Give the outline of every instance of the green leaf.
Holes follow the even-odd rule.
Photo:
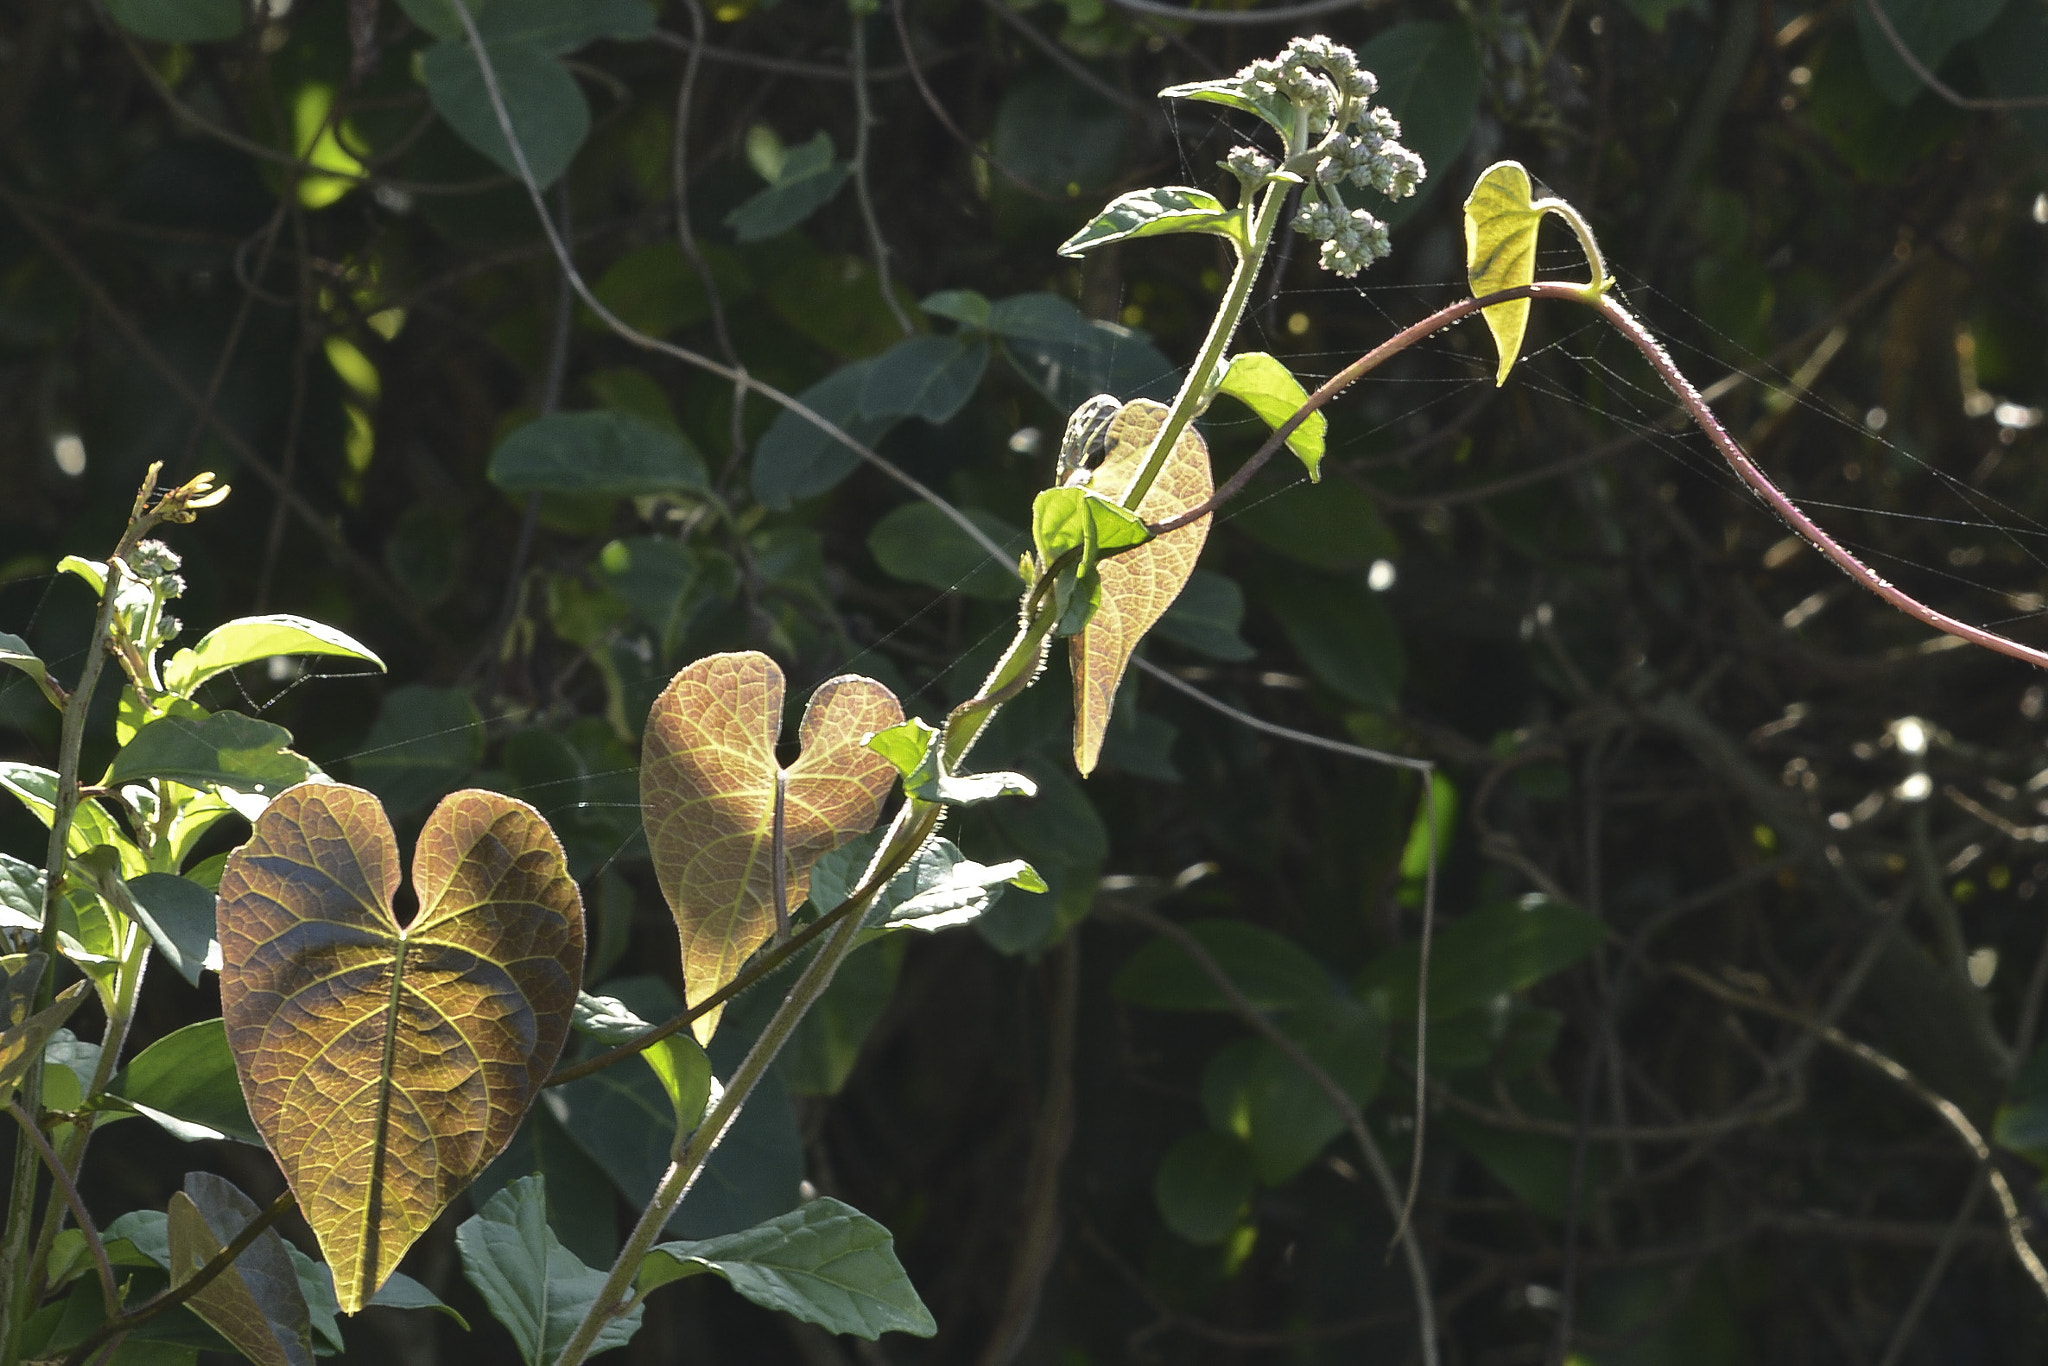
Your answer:
[[[1350,701],[1380,713],[1396,711],[1406,674],[1406,656],[1398,627],[1380,597],[1354,581],[1332,580],[1319,575],[1295,574],[1261,593],[1293,646],[1316,678]]]
[[[637,616],[653,633],[665,657],[675,651],[696,613],[704,606],[710,587],[697,556],[678,539],[637,535],[607,543],[599,554],[596,568],[605,585],[631,606]]]
[[[1445,1018],[1479,1007],[1500,994],[1522,990],[1592,954],[1605,940],[1606,930],[1602,921],[1579,909],[1533,893],[1519,902],[1493,905],[1438,929],[1432,948],[1429,983],[1431,1016]],[[1378,996],[1390,1020],[1414,1019],[1420,945],[1410,940],[1383,952],[1362,970],[1355,986],[1360,997]]]
[[[2000,1145],[2024,1154],[2038,1166],[2048,1169],[2048,1045],[2042,1045],[2022,1066],[2012,1082],[2008,1095],[1996,1112],[1992,1134]]]
[[[1282,1051],[1265,1039],[1251,1038],[1227,1046],[1213,1056],[1203,1075],[1203,1107],[1213,1129],[1234,1135],[1249,1145],[1258,1178],[1269,1186],[1280,1183],[1305,1167],[1346,1124],[1320,1086]],[[1333,998],[1322,1005],[1291,1014],[1280,1027],[1361,1107],[1376,1095],[1385,1072],[1386,1028],[1377,1011],[1346,998]]]
[[[82,799],[76,807],[67,841],[67,850],[72,856],[82,855],[97,847],[108,847],[118,851],[121,874],[135,877],[148,870],[147,859],[96,800]],[[55,772],[32,764],[0,760],[0,788],[14,795],[48,829],[53,823],[58,776]]]
[[[401,817],[414,813],[460,785],[482,758],[485,742],[482,719],[469,695],[464,690],[409,684],[389,691],[365,740],[349,765],[356,782],[376,793],[390,811]]]
[[[171,43],[217,42],[235,38],[241,33],[245,22],[246,7],[242,0],[108,0],[108,11],[117,23],[137,36],[151,41]]]
[[[668,1035],[640,1051],[637,1055],[656,1077],[674,1110],[676,1139],[678,1143],[698,1126],[711,1100],[713,1078],[710,1060],[688,1031]],[[655,1028],[655,1024],[640,1018],[620,1000],[579,993],[571,1024],[575,1029],[610,1045],[624,1044]]]
[[[810,141],[788,149],[777,179],[727,214],[724,221],[742,244],[771,239],[799,225],[835,197],[852,173],[852,163],[837,159],[832,137],[821,129]]]
[[[1004,340],[1004,349],[1014,368],[1064,416],[1093,395],[1108,393],[1128,399],[1134,397],[1170,398],[1179,380],[1179,370],[1139,331],[1110,322],[1088,319],[1071,301],[1050,293],[1040,292],[1007,297],[992,304],[988,328]]]
[[[696,267],[679,253],[674,242],[664,242],[632,250],[617,259],[592,288],[599,302],[633,328],[657,337],[666,336],[706,321],[711,317],[710,295]],[[727,306],[753,291],[753,281],[736,253],[720,244],[699,241],[699,249]],[[592,375],[592,389],[606,408],[624,406],[600,390]],[[585,324],[602,330],[606,325],[594,314],[584,313]],[[633,374],[646,378],[644,370],[624,370],[605,374]],[[654,391],[665,410],[667,402],[656,385]]]
[[[193,986],[198,986],[203,970],[219,971],[222,963],[215,922],[216,892],[185,877],[163,873],[150,873],[126,881],[129,903],[121,908],[140,922],[170,965]]]
[[[1245,607],[1243,591],[1236,582],[1217,572],[1197,569],[1154,628],[1158,635],[1222,662],[1244,662],[1254,657],[1256,652],[1239,634]]]
[[[311,1322],[307,1302],[286,1243],[274,1228],[264,1230],[234,1261],[188,1300],[192,1310],[258,1366],[312,1366]],[[191,1278],[263,1212],[233,1184],[208,1172],[192,1172],[185,1178],[184,1189],[172,1195],[167,1212],[169,1268],[173,1288]]]
[[[390,821],[371,793],[335,783],[308,783],[282,795],[254,822],[251,838],[228,860],[219,903],[222,1010],[251,1114],[335,1271],[341,1307],[356,1312],[439,1214],[508,1144],[563,1049],[584,957],[582,903],[553,832],[532,807],[474,788],[448,796],[431,813],[415,844],[412,877],[418,910],[401,925],[392,906],[402,872]]]
[[[582,412],[549,414],[519,427],[501,442],[491,458],[488,474],[493,483],[508,494],[549,493],[630,497],[642,495],[704,492],[709,486],[703,460],[686,438],[644,420],[608,408]]]
[[[1227,208],[1212,194],[1188,187],[1168,186],[1127,192],[1110,202],[1098,216],[1057,247],[1059,255],[1078,258],[1095,248],[1119,241],[1181,233],[1206,233],[1222,236],[1243,246],[1244,242],[1243,214]]]
[[[1185,1135],[1173,1144],[1161,1160],[1152,1187],[1155,1204],[1168,1228],[1190,1243],[1203,1246],[1220,1243],[1236,1226],[1255,1190],[1256,1174],[1249,1146],[1233,1135],[1203,1131]]]
[[[1050,195],[1077,198],[1111,185],[1123,169],[1128,118],[1124,110],[1055,67],[1040,64],[1008,82],[1002,90],[988,147],[993,160],[1027,183]],[[1001,175],[991,185],[999,205],[1015,201],[1020,193]]]
[[[165,689],[188,699],[202,683],[236,666],[279,656],[318,655],[363,659],[382,673],[386,666],[377,655],[351,637],[325,624],[289,614],[271,614],[236,619],[207,632],[194,647],[179,650],[163,668]]]
[[[752,455],[751,486],[756,497],[773,510],[784,511],[796,502],[831,491],[862,463],[862,456],[800,414],[785,409],[777,414]],[[894,419],[874,418],[860,413],[859,402],[871,361],[845,366],[798,394],[799,401],[859,442],[871,446],[894,424]]]
[[[1391,111],[1401,123],[1403,144],[1420,156],[1434,181],[1451,172],[1475,125],[1484,78],[1480,48],[1471,28],[1462,21],[1404,21],[1383,29],[1358,52],[1360,66],[1377,74],[1380,84],[1375,103]],[[1370,207],[1390,223],[1398,224],[1414,214],[1428,198],[1433,184],[1427,180],[1413,197],[1390,204],[1375,194],[1368,197]]]
[[[1269,103],[1254,100],[1242,92],[1242,82],[1234,78],[1179,84],[1160,90],[1160,98],[1184,99],[1216,104],[1254,115],[1267,123],[1285,139],[1294,134],[1289,106],[1278,95]]]
[[[226,1138],[261,1147],[262,1141],[249,1115],[222,1018],[215,1018],[187,1025],[157,1040],[133,1058],[108,1086],[109,1093],[182,1139]]]
[[[858,400],[859,412],[870,418],[882,420],[914,415],[936,425],[952,419],[972,396],[986,368],[990,352],[985,339],[964,342],[954,337],[924,336],[908,337],[869,363]]]
[[[1546,1135],[1503,1131],[1448,1110],[1432,1120],[1496,1180],[1533,1209],[1554,1220],[1563,1220],[1569,1205],[1573,1159],[1571,1141]],[[1594,1204],[1594,1194],[1608,1180],[1600,1152],[1589,1152],[1580,1187],[1580,1217],[1590,1214]],[[1554,1100],[1550,1106],[1541,1106],[1531,1096],[1518,1098],[1524,1109],[1536,1112],[1540,1118],[1569,1121],[1572,1117],[1567,1108]]]
[[[471,7],[479,30],[487,42],[527,42],[550,56],[564,56],[599,40],[638,41],[651,35],[655,22],[654,8],[645,0],[491,0],[485,5]],[[420,9],[446,9],[445,21],[454,25],[451,32],[435,27],[436,36],[455,37],[463,31],[449,0],[413,0]]]
[[[899,506],[876,522],[868,534],[867,545],[880,567],[895,578],[990,601],[1015,600],[1021,584],[1011,563],[991,559],[953,520],[928,502],[918,500]],[[999,545],[1022,547],[1025,539],[1020,531],[980,508],[963,508],[966,517]]]
[[[1974,54],[1990,94],[2005,100],[2026,100],[2048,96],[2048,5],[2008,3],[1998,21],[1973,42]],[[2048,147],[2048,107],[2036,106],[2011,109],[2008,116],[2028,133],[2037,149]]]
[[[42,870],[4,853],[0,853],[0,929],[39,931],[42,923],[44,895],[44,875]]]
[[[49,1006],[39,1012],[33,1010],[49,959],[41,952],[0,956],[0,1021],[0,1097],[10,1101],[21,1079],[35,1060],[42,1056],[69,1016],[87,997],[86,982],[77,982],[66,988]],[[46,1093],[45,1104],[55,1103]]]
[[[938,731],[917,717],[869,735],[862,741],[865,746],[889,761],[902,774],[906,795],[916,800],[955,805],[972,805],[1011,795],[1035,796],[1038,788],[1032,779],[1020,773],[999,771],[968,775],[952,774],[946,768]]]
[[[1463,207],[1468,280],[1474,297],[1530,284],[1535,278],[1538,231],[1545,211],[1534,202],[1528,172],[1516,161],[1500,161],[1487,168],[1476,181]],[[1489,306],[1483,313],[1500,356],[1496,384],[1503,385],[1518,356],[1525,336],[1531,300],[1519,299]]]
[[[997,902],[1006,886],[1040,894],[1048,890],[1045,881],[1024,859],[988,866],[969,859],[949,840],[937,836],[925,844],[875,898],[868,911],[865,924],[872,933],[907,928],[929,933],[973,922]],[[872,836],[849,844],[820,859],[813,871],[812,901],[822,912],[840,905],[856,890],[879,841]]]
[[[936,292],[920,301],[921,309],[928,314],[957,322],[966,329],[978,331],[990,330],[992,316],[992,305],[988,299],[977,291],[961,289]]]
[[[602,1291],[607,1273],[587,1266],[561,1244],[546,1222],[546,1198],[541,1176],[520,1177],[489,1199],[478,1213],[458,1226],[456,1240],[467,1278],[475,1285],[493,1314],[509,1332],[527,1366],[542,1366],[556,1359]],[[640,1326],[644,1308],[636,1304],[629,1312],[607,1319],[591,1349],[594,1354],[627,1345]]]
[[[1924,82],[1913,72],[1869,10],[1868,4],[1880,4],[1899,38],[1929,71],[1939,72],[1953,48],[1987,29],[2008,6],[2008,0],[1857,0],[1855,16],[1865,67],[1873,83],[1894,105],[1908,105],[1925,89]],[[2025,7],[2029,0],[2021,0],[2013,8]]]
[[[1230,514],[1231,524],[1286,559],[1335,572],[1364,569],[1380,558],[1397,559],[1400,545],[1383,520],[1371,496],[1355,485],[1340,481],[1327,486],[1312,486],[1297,480],[1290,486],[1263,497],[1271,485],[1255,486],[1246,500],[1251,505]]]
[[[173,714],[148,723],[117,752],[104,782],[109,787],[153,778],[172,781],[196,789],[222,789],[269,798],[307,779],[313,771],[310,761],[288,749],[292,736],[283,727],[225,710],[196,720]]]
[[[535,182],[545,189],[563,175],[589,133],[590,110],[572,74],[544,49],[526,40],[485,40],[499,91]],[[509,175],[518,175],[518,166],[506,141],[476,58],[465,37],[451,37],[427,49],[420,65],[433,106],[455,132]]]
[[[1033,502],[1033,536],[1042,566],[1049,568],[1068,551],[1080,549],[1080,558],[1067,572],[1084,575],[1095,567],[1097,559],[1144,544],[1152,538],[1143,519],[1110,499],[1085,487],[1066,486],[1042,490]]]
[[[1306,404],[1308,396],[1300,382],[1283,363],[1266,353],[1254,352],[1234,356],[1219,383],[1219,391],[1248,405],[1272,430],[1276,430]],[[1309,415],[1287,438],[1287,446],[1302,461],[1313,483],[1320,480],[1320,462],[1324,455],[1327,421],[1320,410]]]
[[[62,710],[64,702],[41,660],[33,654],[26,642],[11,634],[0,632],[0,667],[12,667],[28,675],[54,707]]]
[[[1234,920],[1203,920],[1184,926],[1256,1009],[1289,1010],[1325,1005],[1336,992],[1327,970],[1291,939],[1257,926]],[[1230,1011],[1234,1008],[1207,973],[1172,940],[1158,937],[1141,948],[1118,973],[1111,988],[1118,998],[1155,1009],[1189,1011]]]
[[[902,937],[885,937],[860,946],[848,958],[812,1009],[800,1020],[776,1062],[792,1094],[802,1096],[833,1096],[840,1092],[858,1060],[863,1042],[893,998],[905,945]]]
[[[637,1281],[642,1291],[707,1270],[726,1279],[738,1293],[757,1304],[836,1332],[874,1340],[885,1332],[896,1331],[931,1338],[938,1328],[896,1257],[890,1231],[858,1211],[830,1197],[820,1197],[794,1211],[735,1234],[702,1241],[664,1243],[651,1250]]]

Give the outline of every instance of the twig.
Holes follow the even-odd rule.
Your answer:
[[[164,1312],[191,1299],[231,1266],[267,1229],[297,1205],[294,1193],[287,1188],[193,1275],[133,1309],[107,1319],[66,1356],[63,1366],[84,1366],[100,1346],[131,1331]]]
[[[865,16],[856,11],[853,16],[849,63],[856,110],[855,144],[851,163],[855,194],[869,240],[876,270],[877,282],[883,301],[905,337],[914,335],[916,328],[894,292],[889,259],[890,252],[876,212],[868,178],[868,154],[871,128],[874,122],[868,91],[866,72],[866,37]]]
[[[1251,729],[1296,743],[1359,759],[1408,769],[1426,774],[1432,772],[1437,765],[1431,760],[1406,756],[1329,738],[1266,720],[1220,699],[1146,659],[1138,656],[1133,662],[1140,670],[1209,708]]]
[[[18,1102],[10,1101],[6,1108],[40,1156],[73,1213],[91,1254],[101,1282],[106,1312],[111,1315],[119,1310],[120,1296],[110,1261],[103,1242],[70,1174],[33,1119],[22,1110]]]
[[[929,85],[915,55],[903,9],[903,0],[891,0],[891,8],[900,43],[913,80],[926,105],[949,135],[973,156],[1000,174],[1021,192],[1045,202],[1066,203],[1066,198],[1035,186],[1012,170],[959,128]]]
[[[1004,0],[982,0],[984,7],[999,21],[1012,28],[1078,82],[1129,112],[1142,112],[1147,106],[1102,78],[1059,43],[1050,38]]]
[[[1117,907],[1114,912],[1175,943],[1216,987],[1243,1022],[1261,1036],[1308,1077],[1343,1118],[1383,1196],[1390,1220],[1400,1222],[1404,1198],[1355,1101],[1335,1080],[1256,1007],[1203,945],[1183,927],[1142,905],[1128,904]],[[1410,1275],[1423,1366],[1436,1366],[1439,1360],[1434,1306],[1428,1272],[1413,1226],[1401,1224],[1400,1243]]]
[[[1965,97],[1940,79],[1910,48],[1881,3],[1876,0],[1863,0],[1864,5],[1881,32],[1895,52],[1919,80],[1946,102],[1958,108],[1968,110],[2016,110],[2048,107],[2048,95],[2004,98]]]
[[[701,29],[692,39],[657,28],[650,36],[652,40],[677,49],[691,52],[713,62],[805,78],[844,81],[851,79],[850,72],[842,65],[777,57],[713,45],[704,41]],[[906,64],[873,68],[868,74],[871,80],[892,80],[910,74],[910,67]],[[944,62],[961,55],[961,50],[935,54],[926,60],[930,63]]]
[[[1988,1183],[1981,1168],[1972,1181],[1962,1204],[1946,1229],[1910,1301],[1899,1319],[1879,1366],[1897,1366],[1907,1351],[1920,1321],[1963,1238]]]
[[[2022,1214],[2012,1190],[1981,1133],[1957,1105],[1928,1086],[1902,1064],[1834,1027],[1768,1000],[1731,988],[1696,968],[1683,964],[1670,967],[1671,973],[1731,1005],[1784,1020],[1886,1076],[1935,1112],[1971,1150],[2001,1204],[2007,1238],[2015,1257],[2043,1295],[2048,1299],[2048,1269],[2026,1239],[2026,1217]]]
[[[727,364],[736,372],[744,373],[744,366],[731,339],[722,290],[699,245],[690,218],[688,163],[688,139],[694,108],[694,91],[704,47],[705,23],[701,0],[684,0],[695,35],[678,89],[671,145],[671,191],[678,244],[705,289],[714,340]],[[747,385],[734,383],[730,421],[730,445],[725,472],[728,477],[742,456],[744,445],[744,403]]]

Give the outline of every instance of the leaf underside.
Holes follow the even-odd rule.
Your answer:
[[[1529,175],[1519,163],[1505,160],[1488,168],[1477,180],[1464,206],[1468,276],[1474,297],[1532,283],[1535,277],[1537,236],[1544,211],[1533,202]],[[1482,312],[1495,340],[1500,359],[1496,384],[1503,384],[1521,350],[1530,311],[1530,300],[1520,299],[1491,306]]]
[[[1212,518],[1207,517],[1099,563],[1102,602],[1085,628],[1070,641],[1070,665],[1074,687],[1074,760],[1083,776],[1092,772],[1098,761],[1119,684],[1139,641],[1168,609],[1195,570]],[[1137,511],[1147,523],[1158,523],[1198,505],[1214,492],[1207,444],[1190,424]],[[1093,476],[1092,487],[1117,498],[1138,474],[1147,450],[1163,424],[1167,409],[1157,402],[1140,398],[1125,405],[1109,427],[1110,450]]]
[[[563,1048],[582,972],[584,937],[581,901],[554,834],[533,807],[501,795],[468,789],[449,795],[431,813],[416,845],[413,876],[420,912],[402,928],[391,910],[400,875],[395,837],[378,799],[361,789],[316,781],[287,790],[256,820],[250,841],[231,856],[222,879],[219,910],[222,1012],[253,1122],[278,1161],[335,1274],[338,1301],[347,1313],[360,1309],[434,1219],[509,1142]]]
[[[191,1298],[192,1309],[259,1366],[313,1366],[310,1312],[286,1243],[274,1229],[267,1229],[228,1267]],[[167,1228],[172,1283],[181,1286],[261,1213],[256,1204],[230,1182],[209,1173],[193,1172],[169,1202]]]
[[[803,903],[816,858],[872,828],[898,773],[886,759],[862,746],[863,738],[902,721],[901,705],[887,687],[851,674],[828,680],[813,693],[799,731],[800,757],[785,771],[775,758],[785,685],[779,666],[758,651],[708,655],[679,672],[655,702],[646,725],[641,773],[643,817],[658,879],[679,928],[687,1000],[699,1002],[731,981],[747,958],[773,935],[778,921],[774,898],[774,827],[778,782],[784,791],[785,913]],[[692,1025],[700,1042],[709,1042],[721,1013],[713,1009]]]

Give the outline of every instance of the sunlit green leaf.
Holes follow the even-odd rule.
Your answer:
[[[671,1034],[642,1049],[637,1055],[654,1074],[675,1110],[675,1131],[678,1141],[696,1127],[711,1100],[713,1078],[709,1059],[693,1037],[686,1032]],[[580,993],[571,1022],[577,1030],[611,1045],[626,1043],[653,1029],[656,1024],[639,1018],[620,1000]]]
[[[1205,191],[1181,186],[1171,186],[1132,191],[1119,196],[1057,249],[1061,256],[1078,257],[1097,247],[1120,241],[1181,233],[1208,233],[1243,244],[1242,216]]]
[[[1465,201],[1464,218],[1467,272],[1474,298],[1532,283],[1535,277],[1537,236],[1545,212],[1534,203],[1529,175],[1517,161],[1501,161],[1483,171]],[[1526,330],[1531,300],[1519,299],[1490,306],[1482,313],[1493,335],[1500,360],[1495,382],[1503,384],[1518,357]]]
[[[24,673],[33,681],[53,706],[61,710],[64,704],[43,663],[19,637],[0,631],[0,667],[11,667]]]
[[[105,782],[109,787],[155,777],[198,789],[225,789],[269,798],[306,779],[313,770],[309,761],[288,749],[292,736],[283,727],[225,710],[196,720],[181,716],[166,716],[147,724],[117,752]]]
[[[109,1085],[109,1094],[186,1141],[204,1138],[228,1138],[260,1147],[263,1142],[249,1116],[223,1020],[215,1018],[187,1025],[158,1039],[129,1061]]]
[[[1292,117],[1284,100],[1276,95],[1271,102],[1256,101],[1242,92],[1243,81],[1226,77],[1226,79],[1178,84],[1159,91],[1161,98],[1183,99],[1216,104],[1254,115],[1265,121],[1284,138],[1293,136]]]
[[[1244,402],[1272,429],[1276,430],[1306,404],[1308,396],[1300,381],[1278,359],[1259,351],[1233,356],[1220,381],[1219,392]],[[1287,445],[1307,469],[1312,483],[1319,480],[1328,422],[1320,410],[1310,414],[1287,438]]]
[[[324,624],[288,614],[270,614],[233,620],[207,632],[192,648],[179,650],[162,669],[165,687],[171,692],[188,698],[202,683],[231,668],[277,656],[317,655],[353,658],[368,662],[381,672],[384,662],[369,649],[342,632]]]

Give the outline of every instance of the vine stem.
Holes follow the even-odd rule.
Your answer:
[[[1290,183],[1277,182],[1265,187],[1248,245],[1240,246],[1235,270],[1197,358],[1176,395],[1143,467],[1120,501],[1124,509],[1135,510],[1142,504],[1184,431],[1192,421],[1241,319],[1291,190]]]
[[[729,1130],[750,1095],[808,1010],[815,1004],[860,939],[868,906],[936,830],[942,807],[914,800],[901,807],[882,848],[858,892],[846,904],[853,907],[797,980],[733,1074],[720,1097],[666,1171],[586,1314],[556,1360],[556,1366],[577,1366],[592,1349],[605,1325],[632,1303],[631,1286],[671,1213],[692,1187],[705,1162]]]
[[[105,1307],[109,1315],[117,1313],[120,1300],[115,1278],[103,1241],[68,1171],[32,1117],[24,1111],[17,1102],[10,1101],[6,1107],[45,1164],[79,1222],[79,1227],[94,1261],[101,1283]]]
[[[65,704],[60,727],[60,757],[45,864],[44,903],[38,941],[47,958],[36,993],[35,1010],[45,1009],[53,998],[57,964],[56,925],[66,870],[69,833],[81,798],[78,774],[85,722],[105,660],[125,559],[159,519],[149,504],[162,465],[150,466],[137,493],[125,531],[108,559],[99,607],[78,682]],[[38,1289],[30,1252],[33,1225],[32,1211],[40,1161],[33,1146],[25,1143],[16,1150],[5,1233],[0,1236],[0,1362],[19,1358],[20,1337]],[[40,1056],[32,1060],[19,1088],[20,1102],[31,1118],[40,1110],[43,1061]]]

